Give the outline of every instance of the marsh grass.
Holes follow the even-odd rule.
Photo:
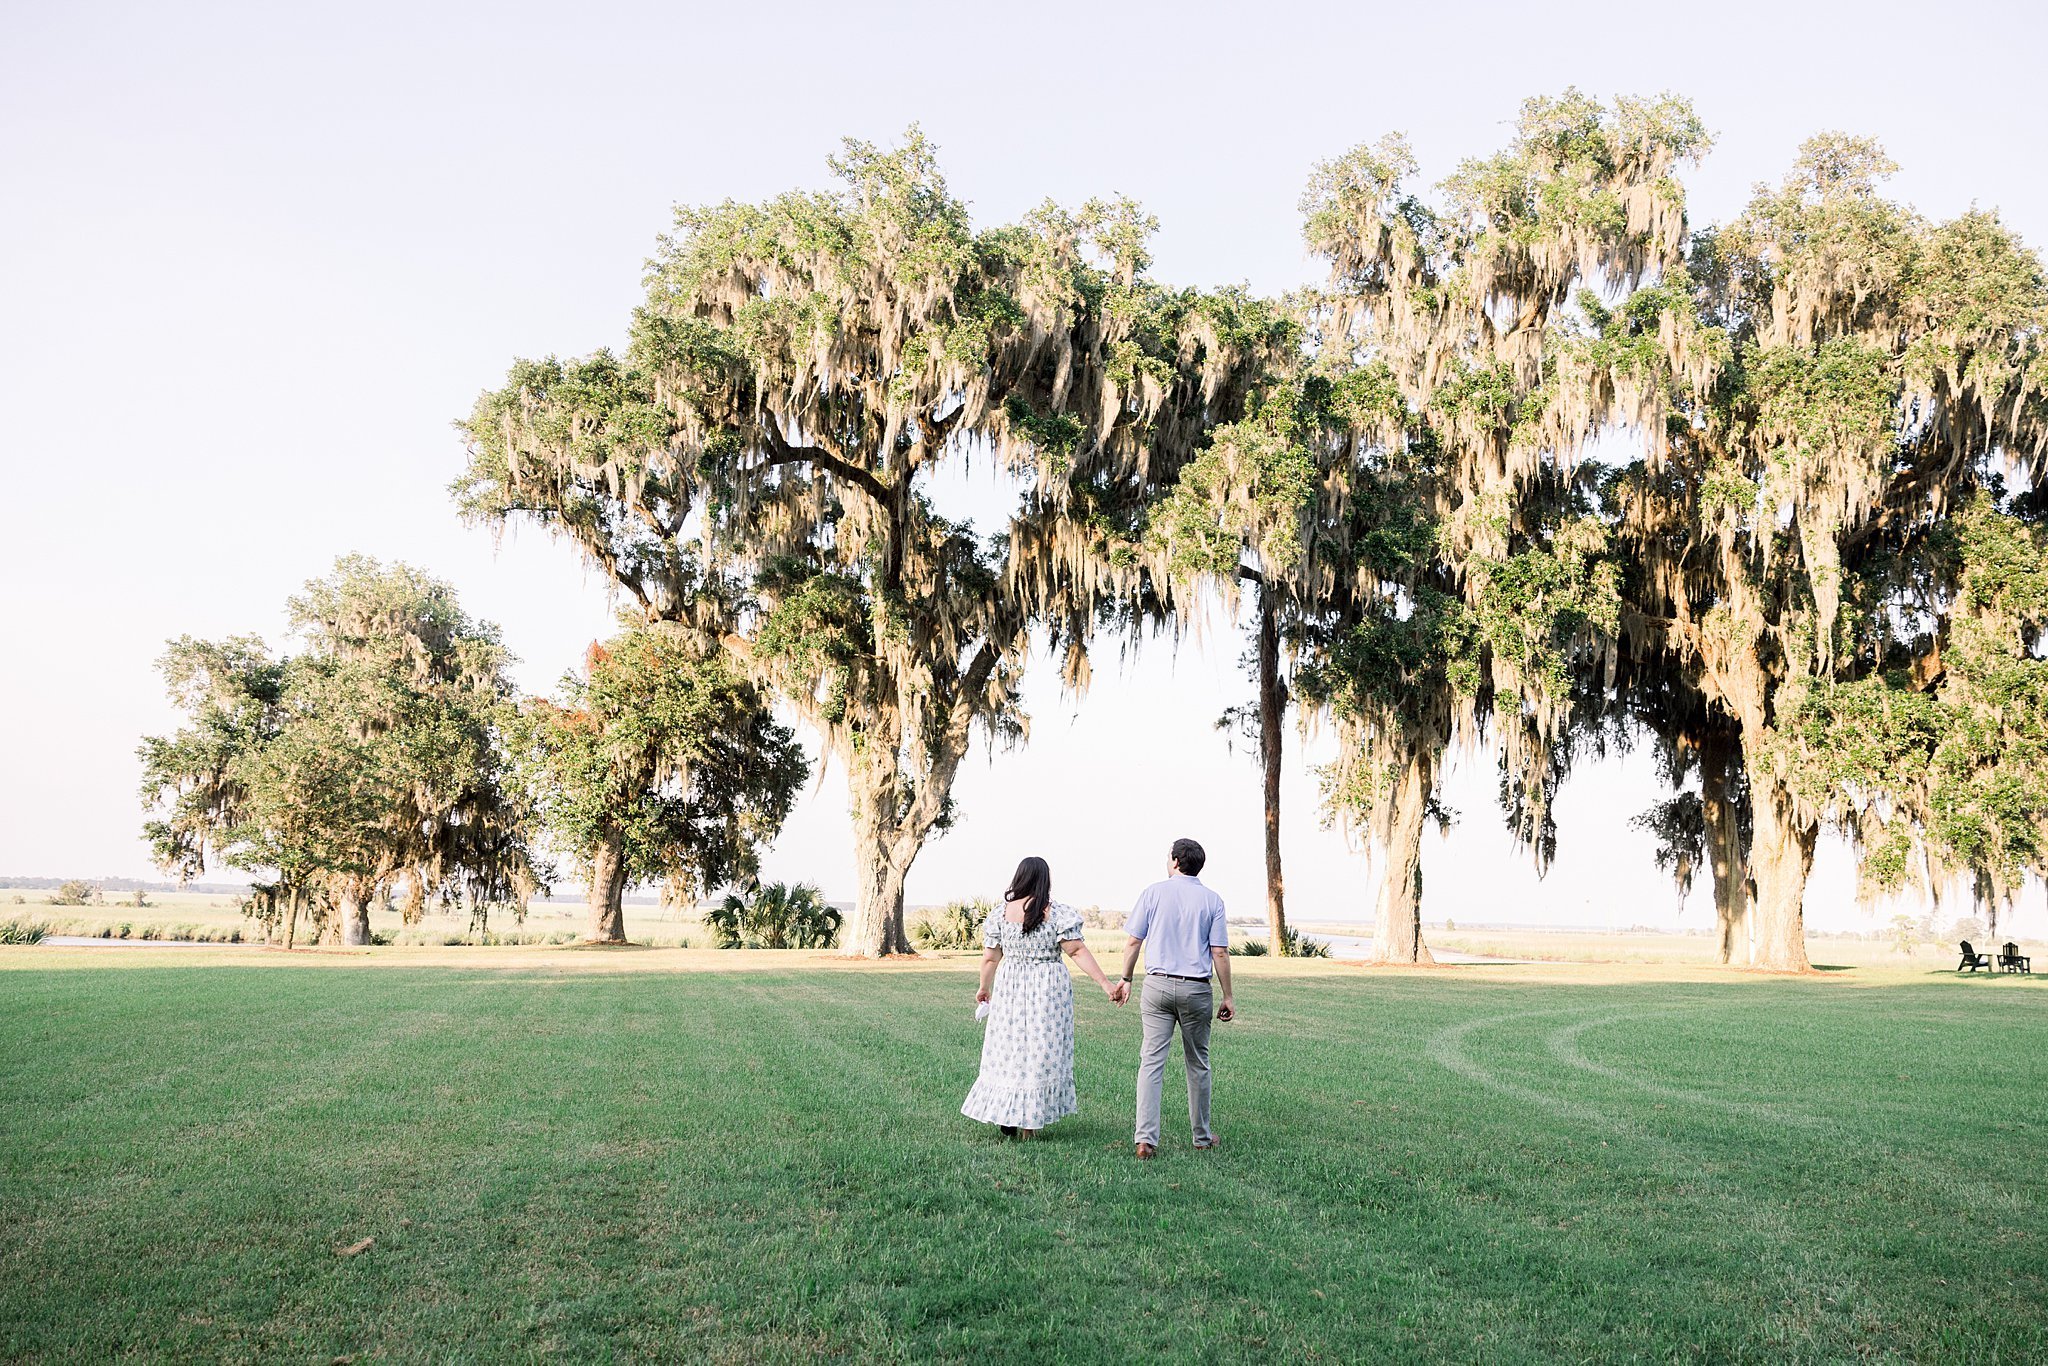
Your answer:
[[[1246,962],[1237,993],[1243,1016],[1216,1036],[1218,1152],[1195,1154],[1171,1112],[1162,1158],[1140,1166],[1127,1155],[1137,1019],[1081,992],[1077,1036],[1082,1113],[1029,1144],[1006,1142],[956,1113],[979,1056],[968,968],[635,972],[319,966],[303,955],[291,966],[17,968],[0,983],[0,1358],[22,1358],[876,1360],[2040,1360],[2048,1355],[2048,1206],[2040,1190],[2048,993],[2030,982],[1913,976],[1883,987],[1752,979],[1569,985]]]

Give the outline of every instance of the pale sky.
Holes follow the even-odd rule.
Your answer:
[[[1279,290],[1312,280],[1295,204],[1314,163],[1393,129],[1408,132],[1430,181],[1502,144],[1521,97],[1577,86],[1599,96],[1672,90],[1693,98],[1719,145],[1688,177],[1694,223],[1728,217],[1820,128],[1875,135],[1903,166],[1891,189],[1932,216],[1992,205],[2034,245],[2048,241],[2048,127],[2038,104],[2048,25],[2035,4],[1463,5],[855,5],[11,4],[0,28],[0,488],[0,874],[152,876],[135,795],[137,738],[175,725],[152,665],[167,637],[255,632],[283,645],[283,600],[346,551],[404,560],[454,582],[467,609],[502,626],[526,688],[545,690],[611,622],[603,586],[564,548],[527,529],[503,542],[458,524],[445,491],[463,459],[451,422],[518,357],[620,344],[645,260],[675,205],[824,185],[824,160],[844,134],[885,142],[920,121],[980,225],[1009,221],[1042,200],[1129,192],[1161,219],[1155,274],[1169,282]],[[962,824],[926,850],[909,879],[913,903],[997,892],[1020,855],[1047,856],[1061,900],[1121,907],[1159,871],[1172,837],[1200,838],[1234,916],[1256,916],[1264,898],[1256,764],[1210,728],[1222,708],[1248,695],[1235,634],[1221,625],[1178,651],[1150,645],[1126,673],[1102,656],[1093,691],[1076,705],[1043,666],[1029,677],[1030,747],[970,761],[957,789]],[[1648,753],[1585,769],[1563,794],[1561,857],[1541,883],[1502,835],[1487,762],[1451,784],[1462,824],[1425,842],[1425,918],[1551,924],[1711,924],[1703,890],[1682,910],[1628,819],[1658,795]],[[1311,919],[1369,916],[1373,874],[1316,812],[1313,749],[1294,744],[1283,809],[1291,910]],[[766,862],[769,877],[812,879],[837,900],[853,891],[842,774],[817,782]],[[1843,850],[1825,850],[1808,901],[1812,925],[1863,928]],[[2048,926],[2036,887],[2018,927]]]

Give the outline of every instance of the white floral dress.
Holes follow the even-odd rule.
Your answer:
[[[1063,959],[1061,941],[1083,939],[1081,915],[1066,905],[1053,902],[1039,928],[1028,934],[997,905],[984,926],[984,946],[1003,950],[994,980],[979,1077],[962,1106],[964,1116],[987,1123],[1037,1129],[1078,1111],[1073,1069],[1074,1003],[1071,975]]]

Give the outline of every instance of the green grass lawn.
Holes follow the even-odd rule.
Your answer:
[[[0,977],[0,1358],[597,1359],[1172,1360],[1998,1360],[2048,1359],[2047,990],[2026,982],[1923,979],[1869,988],[1813,980],[1583,985],[1475,981],[1452,973],[1247,976],[1240,1022],[1216,1028],[1218,1152],[1195,1154],[1170,1103],[1167,1149],[1145,1166],[1128,1156],[1137,1019],[1084,990],[1079,1011],[1080,1114],[1029,1145],[1004,1141],[956,1113],[979,1057],[969,971],[554,972],[249,966],[27,968]]]

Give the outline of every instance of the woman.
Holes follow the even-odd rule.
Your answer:
[[[961,1109],[970,1118],[1000,1126],[1002,1133],[1030,1138],[1038,1129],[1078,1110],[1073,1077],[1073,994],[1070,974],[1060,954],[1075,958],[1106,995],[1115,1000],[1115,989],[1083,941],[1081,917],[1069,907],[1051,902],[1049,868],[1044,858],[1027,857],[1019,864],[1001,906],[992,911],[983,929],[985,945],[976,1002],[991,1002],[979,1077]]]

